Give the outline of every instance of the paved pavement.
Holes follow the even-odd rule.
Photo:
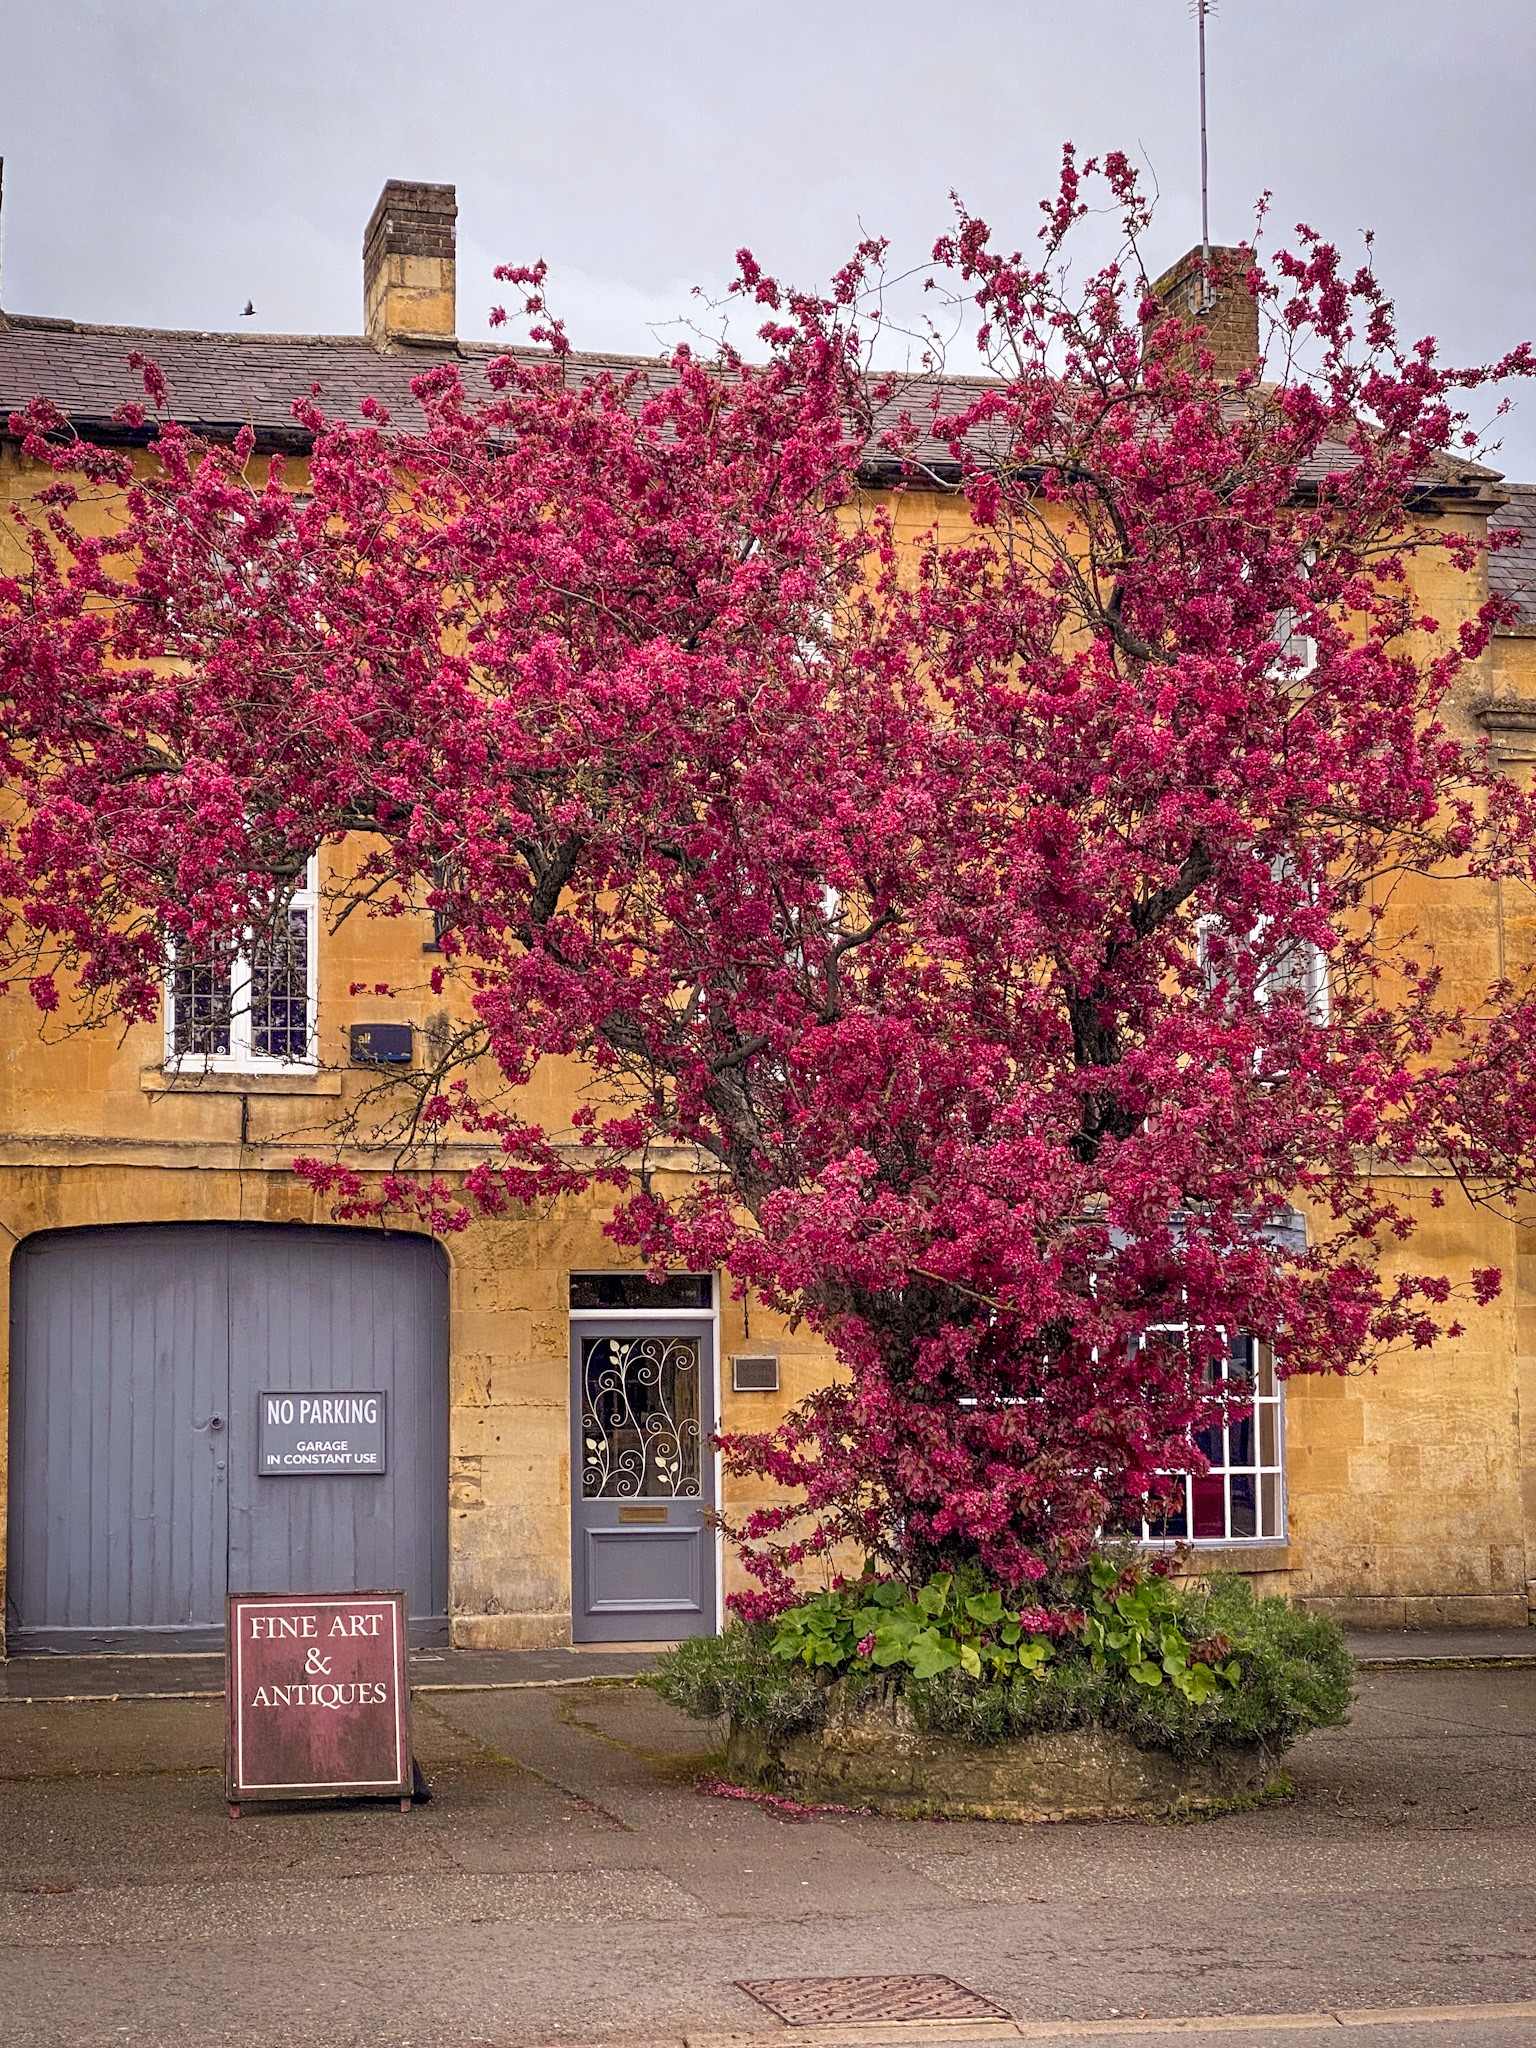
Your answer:
[[[0,1663],[0,1701],[33,1700],[222,1697],[224,1679],[223,1656],[194,1654],[157,1657],[84,1657],[32,1655]],[[569,1685],[596,1678],[632,1677],[650,1666],[654,1653],[633,1644],[530,1651],[418,1650],[411,1655],[414,1688],[420,1693],[509,1687]],[[1361,1631],[1350,1634],[1350,1647],[1365,1669],[1412,1667],[1536,1667],[1536,1628],[1498,1630]]]
[[[1536,1627],[1508,1629],[1366,1630],[1348,1632],[1349,1647],[1364,1669],[1411,1665],[1452,1668],[1470,1666],[1536,1666]]]
[[[30,1655],[0,1662],[0,1703],[18,1701],[223,1698],[224,1660],[222,1654],[185,1654],[165,1656],[66,1656]],[[654,1651],[638,1646],[609,1645],[536,1651],[414,1650],[410,1659],[414,1690],[425,1693],[487,1688],[566,1685],[601,1678],[632,1677],[654,1662]]]
[[[407,1815],[383,1805],[255,1810],[230,1823],[220,1793],[221,1706],[216,1698],[0,1701],[0,2036],[10,2048],[320,2048],[471,2048],[471,2043],[696,2044],[696,2048],[818,2048],[818,2038],[783,2027],[737,1988],[739,1979],[940,1971],[994,2000],[1021,2023],[1007,2035],[1141,2048],[1180,2016],[1226,2016],[1220,2035],[1264,2048],[1342,2034],[1341,2019],[1375,2007],[1381,2017],[1351,2037],[1380,2048],[1531,2048],[1536,2031],[1536,1670],[1505,1668],[1368,1672],[1351,1726],[1314,1737],[1295,1754],[1293,1801],[1197,1825],[1025,1826],[901,1822],[837,1814],[799,1820],[697,1790],[714,1737],[630,1685],[524,1683],[417,1695],[417,1744],[436,1796]],[[1448,2019],[1386,2015],[1425,2005],[1463,2009]],[[919,2039],[877,2028],[864,2042]]]

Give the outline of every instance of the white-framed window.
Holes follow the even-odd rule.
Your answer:
[[[1295,938],[1274,949],[1256,986],[1256,998],[1266,1010],[1278,1000],[1294,995],[1300,999],[1305,1014],[1315,1024],[1326,1025],[1330,1015],[1328,965],[1326,956],[1313,941]],[[1266,935],[1261,928],[1256,943],[1263,946]]]
[[[1223,1357],[1207,1361],[1206,1381],[1222,1400],[1224,1420],[1196,1434],[1194,1443],[1209,1465],[1206,1474],[1181,1474],[1182,1498],[1161,1521],[1142,1523],[1142,1541],[1150,1545],[1181,1543],[1224,1545],[1283,1540],[1286,1534],[1283,1389],[1275,1373],[1272,1346],[1250,1336],[1232,1337]]]
[[[167,971],[165,1003],[165,1058],[167,1066],[194,1071],[276,1072],[315,1066],[317,1045],[318,863],[312,857],[302,885],[291,894],[282,923],[244,947],[218,956],[197,957],[183,950],[174,953]]]
[[[1288,607],[1276,614],[1274,636],[1278,644],[1278,654],[1271,673],[1298,678],[1311,673],[1317,665],[1317,641],[1300,629],[1298,617],[1294,610]]]
[[[1206,1472],[1172,1473],[1177,1483],[1172,1505],[1162,1518],[1139,1523],[1139,1542],[1149,1547],[1183,1544],[1222,1546],[1284,1541],[1287,1535],[1283,1385],[1276,1375],[1272,1346],[1248,1335],[1227,1339],[1224,1354],[1207,1358],[1202,1375],[1220,1404],[1221,1419],[1195,1434],[1192,1442],[1206,1462]],[[1190,1333],[1186,1324],[1152,1326],[1140,1342],[1159,1335],[1187,1347]],[[1137,1538],[1137,1524],[1116,1522],[1114,1534]],[[1034,1397],[1002,1396],[997,1405],[1019,1405]],[[960,1396],[961,1409],[978,1408],[977,1396]]]
[[[1226,952],[1221,941],[1229,936],[1221,918],[1209,913],[1197,919],[1196,944],[1200,969],[1208,989],[1215,988],[1234,943],[1258,962],[1253,994],[1260,1008],[1267,1010],[1276,1002],[1293,995],[1300,997],[1305,1014],[1314,1025],[1327,1025],[1330,1015],[1329,968],[1327,956],[1314,941],[1295,936],[1277,943],[1270,918],[1258,918],[1247,936],[1233,943],[1229,938]],[[1284,879],[1283,863],[1276,863],[1278,881]]]

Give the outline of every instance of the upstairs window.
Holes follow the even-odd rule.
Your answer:
[[[1317,665],[1318,652],[1316,640],[1302,630],[1296,613],[1287,606],[1276,615],[1274,636],[1278,644],[1278,653],[1273,669],[1273,673],[1299,678],[1311,673]]]
[[[277,1071],[315,1064],[318,912],[317,862],[311,860],[302,886],[290,897],[284,920],[242,949],[205,958],[178,951],[171,961],[166,990],[166,1065],[209,1071]]]
[[[1268,917],[1259,917],[1246,935],[1234,938],[1220,917],[1209,913],[1196,921],[1196,948],[1201,972],[1208,989],[1214,989],[1237,953],[1247,954],[1256,966],[1252,992],[1259,1008],[1266,1011],[1280,1001],[1298,998],[1305,1014],[1316,1025],[1326,1025],[1330,1020],[1329,959],[1317,944],[1300,936],[1279,937]],[[1272,866],[1277,881],[1285,880],[1289,864],[1283,855]]]
[[[1328,959],[1316,944],[1302,938],[1294,938],[1283,945],[1274,947],[1256,989],[1257,998],[1266,1010],[1277,1001],[1293,997],[1299,1000],[1307,1017],[1316,1024],[1326,1025],[1330,1017]]]

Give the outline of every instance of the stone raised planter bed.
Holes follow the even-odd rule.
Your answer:
[[[953,1578],[940,1574],[915,1591],[871,1578],[839,1583],[764,1621],[734,1624],[716,1637],[690,1638],[664,1654],[644,1681],[686,1715],[728,1726],[727,1773],[735,1783],[811,1805],[867,1808],[897,1816],[1024,1821],[1194,1817],[1252,1804],[1288,1789],[1280,1761],[1308,1731],[1341,1724],[1353,1693],[1353,1664],[1337,1624],[1295,1612],[1278,1599],[1256,1600],[1241,1580],[1170,1590],[1147,1568],[1095,1559],[1057,1625],[1016,1653],[1012,1645],[1037,1632],[1021,1613],[1008,1621],[996,1591],[955,1594]]]
[[[1260,1744],[1229,1744],[1200,1759],[1177,1759],[1162,1751],[1141,1749],[1118,1733],[1097,1728],[1060,1731],[984,1744],[920,1730],[894,1689],[878,1700],[833,1705],[823,1726],[770,1741],[756,1728],[733,1722],[727,1750],[727,1770],[736,1781],[803,1802],[865,1807],[897,1816],[1039,1821],[1192,1816],[1250,1802],[1285,1786],[1279,1759]]]

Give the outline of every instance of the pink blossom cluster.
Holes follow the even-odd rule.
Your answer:
[[[1081,1610],[1067,1609],[1051,1610],[1036,1606],[1020,1610],[1019,1621],[1026,1633],[1033,1636],[1065,1637],[1080,1635],[1084,1622],[1084,1616]]]

